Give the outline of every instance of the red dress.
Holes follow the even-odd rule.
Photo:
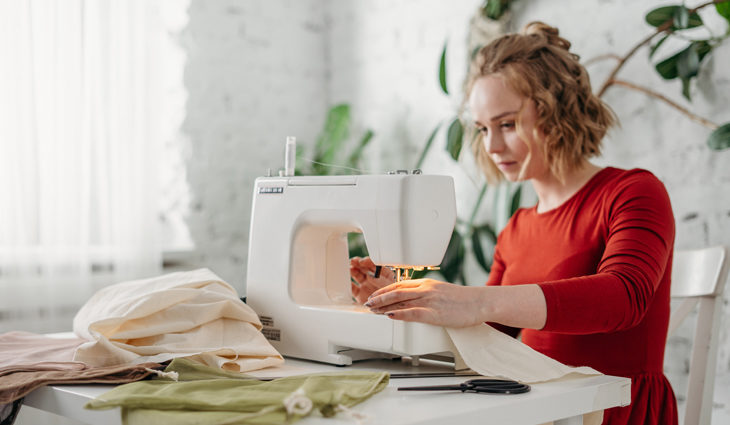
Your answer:
[[[487,285],[539,284],[546,298],[547,320],[543,330],[522,329],[522,341],[533,348],[567,365],[592,367],[606,374],[631,377],[631,406],[605,410],[603,424],[678,424],[676,401],[672,388],[663,373],[663,361],[670,310],[670,281],[675,228],[669,197],[662,183],[649,171],[605,168],[592,177],[576,194],[556,209],[541,213],[535,207],[518,209],[498,238],[493,267]],[[515,336],[519,330],[498,326]]]

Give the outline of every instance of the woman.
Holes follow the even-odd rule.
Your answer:
[[[354,295],[374,311],[398,320],[416,321],[451,327],[472,326],[486,321],[515,336],[521,330],[523,342],[558,361],[575,366],[589,366],[607,374],[632,378],[632,403],[628,407],[608,409],[603,416],[606,424],[677,424],[676,399],[662,369],[669,314],[670,279],[674,238],[674,218],[664,185],[648,171],[598,167],[588,160],[600,153],[601,139],[616,120],[612,113],[592,92],[588,75],[576,56],[569,52],[570,43],[558,35],[558,30],[536,21],[526,26],[522,34],[504,35],[479,51],[470,80],[468,101],[475,125],[481,136],[474,147],[475,155],[488,178],[503,177],[510,181],[531,181],[538,198],[537,206],[518,210],[498,237],[492,269],[486,287],[464,287],[425,278],[392,284],[392,273],[374,279],[372,260],[355,258],[351,262]]]

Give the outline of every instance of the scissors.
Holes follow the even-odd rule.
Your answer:
[[[501,394],[519,394],[531,391],[529,385],[510,380],[492,379],[472,379],[456,385],[417,386],[413,387],[399,387],[398,391],[438,391],[457,390],[463,392],[490,393]]]

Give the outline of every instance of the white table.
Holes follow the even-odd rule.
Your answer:
[[[398,392],[397,386],[410,386],[450,384],[460,383],[472,377],[393,378],[386,389],[352,409],[370,416],[365,423],[374,425],[387,424],[397,425],[458,423],[463,424],[495,424],[528,425],[555,421],[556,425],[582,425],[582,414],[617,406],[624,406],[630,404],[630,379],[603,375],[588,377],[576,377],[554,382],[533,385],[530,392],[517,395],[499,395],[453,392]],[[41,388],[26,396],[24,404],[45,411],[90,424],[116,425],[121,423],[119,409],[100,411],[87,410],[82,407],[86,402],[111,389],[112,385],[61,385]],[[287,359],[284,369],[259,371],[256,375],[262,377],[291,375],[300,373],[344,371],[344,368],[292,359]],[[414,368],[405,362],[388,360],[358,362],[348,369],[387,370],[393,373],[414,372]],[[309,417],[297,422],[303,425],[326,424],[336,425],[345,424],[351,425],[355,422],[340,413],[335,418]],[[440,365],[427,363],[416,370],[425,372],[442,371]]]

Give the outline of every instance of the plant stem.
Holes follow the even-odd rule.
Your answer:
[[[472,213],[469,220],[468,225],[469,228],[472,227],[474,221],[477,213],[479,209],[481,203],[484,197],[487,190],[487,183],[484,183],[481,190],[473,209]]]
[[[427,154],[431,147],[435,137],[442,123],[439,123],[436,127],[432,132],[427,141],[414,167],[416,169],[420,169],[425,159]]]
[[[719,127],[718,125],[706,119],[694,114],[687,109],[674,102],[661,94],[647,88],[622,80],[615,79],[609,81],[610,85],[617,85],[622,86],[642,92],[652,97],[662,100],[682,113],[691,119],[713,130]]]
[[[656,28],[655,32],[648,36],[633,47],[626,55],[622,57],[607,78],[599,90],[596,96],[601,97],[609,87],[617,81],[615,78],[617,74],[626,62],[629,59],[643,46],[647,44],[657,35],[664,32],[672,32],[673,18],[670,18],[661,25]],[[688,11],[690,15],[705,7],[718,3],[724,2],[727,0],[714,0],[716,1],[711,1],[698,6]]]
[[[607,59],[613,59],[619,61],[621,60],[621,57],[616,54],[604,54],[590,59],[586,61],[583,65],[586,66],[599,61]]]
[[[657,35],[668,30],[672,27],[672,20],[670,19],[657,28],[655,32],[641,41],[630,50],[625,56],[621,58],[599,90],[597,96],[601,97],[614,81],[617,74],[629,58],[630,59],[638,50],[638,49],[647,44]]]

